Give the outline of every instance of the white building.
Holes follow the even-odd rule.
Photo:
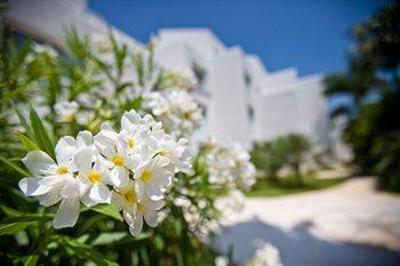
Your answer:
[[[205,107],[207,120],[199,138],[207,138],[209,134],[224,142],[239,142],[250,148],[252,140],[267,140],[282,135],[294,132],[307,134],[324,147],[328,146],[328,120],[321,76],[298,77],[296,69],[291,68],[273,73],[269,73],[256,55],[248,55],[239,46],[227,47],[209,29],[161,29],[157,36],[156,57],[161,65],[167,69],[184,71],[198,80],[199,87],[195,94],[199,102]],[[10,9],[6,15],[6,22],[21,33],[62,48],[64,44],[64,29],[70,26],[75,27],[80,34],[106,34],[111,28],[119,38],[134,45],[141,45],[138,41],[107,24],[104,20],[86,8],[86,0],[29,0],[12,0]]]

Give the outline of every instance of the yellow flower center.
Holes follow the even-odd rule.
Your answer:
[[[144,170],[141,175],[141,178],[140,179],[145,183],[149,182],[151,180],[152,174],[150,171]]]
[[[113,162],[115,166],[123,166],[124,162],[124,158],[123,157],[119,155],[115,155],[114,157],[113,155],[112,162]]]
[[[62,165],[58,167],[56,171],[56,173],[60,175],[67,174],[68,172],[68,167],[64,165]]]
[[[101,179],[101,173],[97,171],[93,170],[91,170],[88,175],[88,178],[90,182],[95,183],[99,182]]]
[[[144,208],[144,206],[142,204],[138,203],[137,204],[137,211],[142,212]]]
[[[70,123],[76,122],[75,121],[75,114],[68,114],[64,116],[64,118],[65,122]]]
[[[192,119],[193,112],[191,111],[187,111],[189,112],[185,112],[184,115],[185,119],[189,120],[193,120]]]
[[[135,142],[134,138],[130,137],[127,139],[129,149],[130,149],[134,148],[135,144]]]
[[[161,150],[158,154],[165,157],[169,157],[170,153],[168,150]]]
[[[137,198],[136,194],[134,190],[130,190],[123,195],[126,201],[130,203],[131,204],[136,203]]]

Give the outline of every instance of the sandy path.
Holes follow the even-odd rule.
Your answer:
[[[243,212],[226,217],[224,221],[225,228],[213,243],[218,249],[225,250],[231,246],[234,250],[234,256],[237,261],[242,263],[252,256],[256,247],[263,241],[271,242],[280,249],[285,265],[400,265],[400,197],[386,193],[379,193],[373,190],[373,178],[358,178],[349,180],[343,184],[333,188],[325,190],[275,198],[251,198],[247,200]],[[380,248],[372,248],[372,246],[389,248],[391,252]]]

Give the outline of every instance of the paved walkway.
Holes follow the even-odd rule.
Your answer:
[[[246,200],[244,212],[227,217],[224,221],[224,228],[214,241],[214,246],[221,251],[226,251],[233,247],[234,260],[242,264],[253,255],[256,248],[263,241],[267,241],[279,248],[284,265],[289,266],[351,266],[400,265],[400,197],[386,193],[379,193],[373,190],[373,178],[356,178],[347,181],[339,186],[325,190],[275,198],[251,198]]]

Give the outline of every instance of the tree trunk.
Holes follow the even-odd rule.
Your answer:
[[[302,186],[304,185],[302,176],[300,168],[300,164],[294,164],[293,167],[295,178],[297,185]]]

